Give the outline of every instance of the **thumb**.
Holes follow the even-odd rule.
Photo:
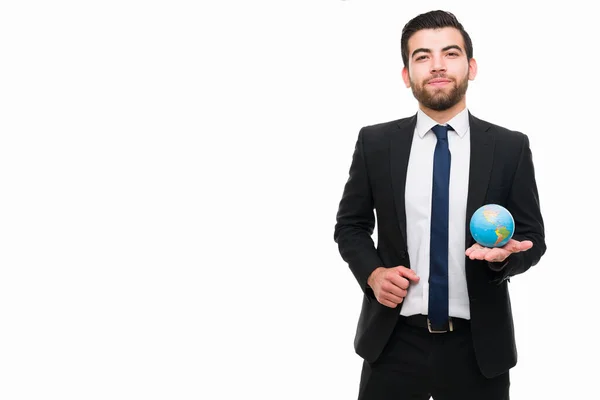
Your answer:
[[[519,250],[520,251],[524,251],[529,249],[533,247],[533,242],[528,240],[526,240],[521,242],[520,241]]]
[[[512,253],[515,253],[527,250],[533,247],[533,242],[528,240],[521,241],[521,242],[514,240],[509,241],[509,242],[504,248]]]
[[[400,275],[414,282],[419,282],[420,278],[413,270],[404,266],[398,266],[397,269]]]

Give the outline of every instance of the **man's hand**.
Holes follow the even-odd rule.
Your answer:
[[[420,278],[410,269],[403,266],[398,266],[391,268],[379,267],[370,274],[367,283],[372,289],[378,302],[385,306],[392,308],[396,308],[403,300],[406,296],[410,281],[417,283]]]
[[[521,241],[510,239],[505,246],[497,248],[486,248],[476,243],[466,250],[465,254],[472,260],[478,259],[479,260],[484,260],[490,262],[501,262],[508,258],[511,254],[527,250],[533,247],[533,243],[529,240]]]

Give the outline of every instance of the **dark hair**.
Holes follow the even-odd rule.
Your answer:
[[[473,57],[473,48],[471,39],[469,35],[464,29],[462,25],[452,13],[440,10],[435,10],[417,16],[408,22],[404,27],[402,31],[401,42],[401,50],[403,62],[405,67],[408,67],[408,42],[411,36],[417,32],[424,29],[433,29],[449,27],[455,28],[460,31],[463,38],[468,61]]]

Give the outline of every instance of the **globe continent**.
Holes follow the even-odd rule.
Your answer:
[[[514,220],[510,212],[505,208],[496,204],[488,204],[477,209],[471,218],[470,223],[470,228],[471,234],[477,243],[485,247],[491,248],[504,246],[512,237],[514,233]]]

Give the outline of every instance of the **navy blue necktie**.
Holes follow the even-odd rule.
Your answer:
[[[452,129],[449,125],[445,126],[437,125],[432,128],[437,138],[437,142],[434,154],[431,220],[430,253],[429,296],[428,318],[431,324],[431,330],[446,330],[449,317],[448,294],[448,245],[449,195],[449,187],[451,156],[449,150],[447,132]]]

